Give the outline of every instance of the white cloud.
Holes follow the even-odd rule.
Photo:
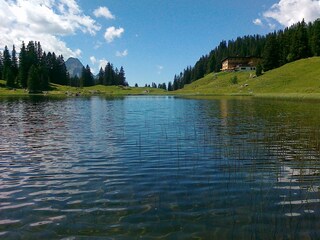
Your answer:
[[[275,30],[276,28],[276,24],[268,23],[268,25],[271,30]]]
[[[110,11],[107,7],[99,7],[98,9],[94,10],[93,14],[97,17],[103,17],[107,19],[115,19],[115,17]]]
[[[99,71],[101,67],[103,69],[104,69],[108,63],[108,61],[107,60],[103,58],[104,59],[100,59],[99,62]]]
[[[253,21],[254,24],[259,26],[263,26],[262,20],[258,18],[254,20]]]
[[[91,56],[90,59],[91,63],[94,65],[97,61],[95,57],[93,56]]]
[[[128,55],[128,50],[127,49],[122,52],[118,51],[116,53],[117,58],[118,57],[124,57]]]
[[[164,69],[164,67],[160,65],[157,65],[158,72],[159,76],[161,74],[163,69]]]
[[[280,0],[279,3],[274,4],[268,11],[264,12],[263,16],[268,20],[272,19],[284,26],[289,26],[305,19],[306,23],[307,22],[313,21],[320,17],[320,0]]]
[[[94,49],[99,49],[103,44],[103,42],[99,41],[97,41],[94,46]]]
[[[10,1],[4,0],[0,0],[0,31],[3,35],[0,39],[0,46],[16,44],[15,45],[20,48],[22,40],[26,42],[33,40],[36,41],[40,41],[42,46],[45,51],[53,51],[57,54],[62,54],[66,57],[73,56],[78,58],[81,54],[81,50],[77,49],[71,50],[62,39],[63,36],[76,35],[79,31],[93,35],[102,28],[92,18],[84,14],[75,0],[14,0]]]
[[[108,63],[108,59],[107,61],[105,58],[97,60],[93,55],[92,57],[91,55],[90,60],[92,64],[91,71],[94,74],[98,74],[98,73],[102,67],[103,71]]]
[[[75,56],[81,56],[82,52],[80,49],[77,49],[73,52],[75,52]]]
[[[124,32],[124,29],[123,28],[119,28],[117,29],[113,26],[108,28],[107,28],[104,36],[106,40],[106,41],[110,43],[114,41],[115,38],[120,38]]]

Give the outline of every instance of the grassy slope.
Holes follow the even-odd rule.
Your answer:
[[[220,73],[216,74],[212,73],[197,81],[185,86],[185,88],[175,92],[170,92],[171,94],[182,95],[247,95],[273,97],[299,97],[320,98],[320,57],[305,59],[290,63],[277,69],[267,72],[263,75],[257,78],[252,78],[255,72]],[[56,85],[52,85],[54,90],[50,91],[48,95],[63,95],[67,92],[75,93],[79,92],[83,95],[91,95],[91,91],[99,91],[99,94],[106,95],[132,95],[147,94],[164,95],[169,93],[161,89],[147,88],[124,88],[116,86],[103,86],[99,85],[94,87],[78,88]],[[5,88],[5,81],[0,80],[0,96],[17,95],[28,95],[21,88],[14,91]],[[231,84],[230,79],[236,75],[238,79],[238,84]],[[147,89],[150,93],[144,93]]]
[[[10,90],[5,87],[5,83],[7,83],[3,80],[0,80],[0,96],[9,96],[7,95],[12,96],[10,95],[15,96],[24,95],[28,94],[22,89],[18,89],[14,91],[15,90]]]
[[[250,78],[250,75],[254,75],[254,72],[246,72],[228,73],[210,74],[178,91],[177,94],[181,94],[216,95],[243,95],[266,96],[293,96],[301,97],[308,96],[320,98],[320,57],[315,57],[313,58],[305,59],[287,64],[277,69],[267,72],[263,75],[257,78]],[[237,76],[238,80],[238,84],[231,84],[230,80],[233,76]]]

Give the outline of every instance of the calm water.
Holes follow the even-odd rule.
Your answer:
[[[320,239],[320,102],[298,102],[249,99],[188,100],[169,97],[129,97],[116,99],[92,98],[52,99],[43,98],[25,99],[0,99],[0,238],[5,239],[223,239]]]

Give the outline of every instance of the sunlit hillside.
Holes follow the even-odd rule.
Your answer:
[[[214,95],[285,95],[320,95],[320,57],[314,57],[293,62],[285,65],[277,69],[272,70],[265,73],[259,77],[255,77],[255,72],[232,72],[212,73],[199,80],[194,82],[190,85],[186,85],[184,89],[177,91],[178,94]]]

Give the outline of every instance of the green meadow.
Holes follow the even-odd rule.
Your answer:
[[[44,93],[50,95],[82,96],[95,95],[160,95],[169,94],[187,96],[248,96],[280,98],[320,98],[320,56],[301,60],[287,64],[281,67],[264,73],[262,76],[256,77],[254,71],[246,72],[229,72],[211,73],[177,91],[172,92],[168,92],[164,90],[155,88],[143,88],[116,86],[106,86],[98,85],[91,87],[78,88],[74,87],[51,84],[51,91]],[[29,94],[22,89],[6,89],[4,80],[0,80],[0,96],[16,95],[16,96]]]
[[[177,91],[176,94],[187,95],[231,95],[273,97],[314,98],[320,98],[320,57],[315,57],[301,60],[287,64],[281,67],[264,73],[263,76],[255,77],[255,71],[247,72],[230,72],[212,73],[205,76],[205,77],[186,86],[182,89]]]
[[[66,86],[55,84],[50,84],[51,90],[43,93],[44,95],[63,96],[79,96],[102,95],[147,95],[149,94],[154,95],[158,95],[165,94],[168,92],[162,89],[148,88],[125,87],[121,86],[109,86],[97,85],[90,87],[85,87],[81,88]],[[5,81],[0,80],[0,96],[13,96],[28,95],[28,92],[21,89],[9,89],[5,87]]]

